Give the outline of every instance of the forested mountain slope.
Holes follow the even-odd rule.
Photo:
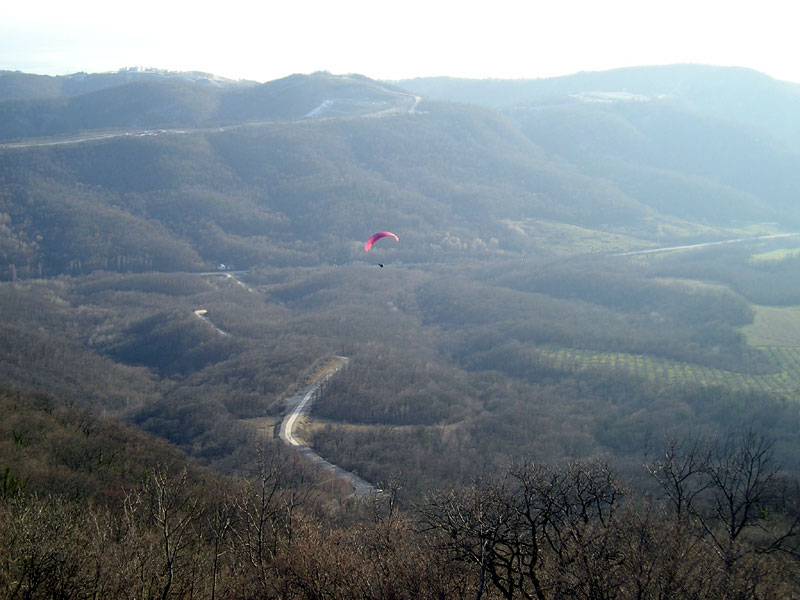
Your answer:
[[[800,145],[800,110],[800,84],[780,81],[750,69],[687,64],[650,67],[631,67],[599,72],[581,72],[570,76],[532,80],[470,80],[450,78],[421,78],[397,82],[406,89],[430,98],[472,103],[506,109],[523,106],[533,107],[565,102],[606,103],[617,101],[631,101],[664,100],[684,110],[703,115],[742,123],[788,141],[797,149]]]
[[[94,130],[150,130],[160,128],[187,128],[227,126],[257,121],[295,120],[309,117],[352,116],[411,109],[416,100],[411,94],[395,87],[359,76],[334,76],[323,72],[310,75],[295,75],[262,84],[230,81],[192,73],[140,72],[53,78],[5,72],[0,74],[0,141],[36,138],[40,136],[64,136]]]
[[[546,99],[504,109],[420,97],[421,91],[358,77],[316,73],[260,84],[220,84],[170,77],[133,80],[76,93],[42,92],[0,102],[6,139],[0,151],[0,303],[3,385],[41,391],[138,424],[215,468],[235,472],[252,459],[247,440],[273,427],[289,394],[332,354],[350,356],[352,367],[330,386],[314,409],[327,420],[308,433],[331,457],[377,482],[398,469],[409,475],[409,498],[446,481],[461,481],[528,453],[547,460],[610,453],[633,465],[649,433],[703,426],[717,432],[742,421],[773,428],[787,456],[796,456],[798,339],[773,335],[780,317],[790,324],[800,297],[796,202],[800,155],[757,118],[737,120],[663,97],[649,88],[613,95],[616,89],[562,88],[554,81]],[[743,242],[674,253],[630,255],[626,252],[736,238]],[[365,237],[381,229],[395,232],[401,241],[385,240],[365,255]],[[730,71],[704,70],[705,84],[717,79],[724,95]],[[644,81],[683,71],[632,72]],[[786,89],[775,89],[775,102],[789,102]],[[220,262],[237,273],[216,273]]]
[[[796,596],[800,534],[800,260],[796,88],[748,71],[677,66],[590,74],[539,82],[375,81],[358,75],[300,74],[263,84],[157,71],[48,77],[1,73],[0,78],[0,554],[0,597],[321,598],[591,597],[788,598]],[[348,356],[348,366],[321,386],[298,434],[326,459],[369,480],[383,492],[354,502],[342,481],[322,474],[274,438],[289,398],[320,374],[333,356]],[[397,234],[364,253],[364,239],[383,229]]]
[[[69,99],[16,101],[2,109],[28,111],[30,122],[67,124],[70,118],[42,118],[42,102],[81,102],[75,114],[88,121],[74,128],[144,126],[158,113],[189,129],[76,143],[38,146],[10,145],[2,153],[0,265],[6,278],[28,274],[80,273],[97,268],[127,270],[197,270],[223,261],[244,268],[259,264],[339,264],[358,257],[356,241],[370,230],[391,227],[405,231],[400,259],[415,262],[437,261],[465,253],[497,257],[520,251],[552,253],[552,245],[538,243],[524,233],[544,220],[584,227],[590,236],[617,235],[621,250],[687,239],[712,239],[746,223],[770,221],[789,228],[799,220],[794,200],[800,171],[800,156],[775,140],[760,137],[740,124],[701,116],[662,101],[561,104],[499,113],[473,106],[423,102],[424,110],[409,110],[411,96],[364,78],[317,75],[231,89],[210,88],[182,80],[134,82]],[[275,121],[245,128],[193,129],[225,113],[224,121],[268,118]],[[328,118],[295,119],[324,104]],[[334,110],[346,99],[355,112]],[[356,118],[366,110],[375,117]],[[32,128],[25,135],[43,134]]]

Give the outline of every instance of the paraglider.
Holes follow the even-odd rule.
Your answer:
[[[386,231],[373,234],[366,242],[364,248],[367,253],[377,241],[385,237],[393,237],[399,243],[399,237],[393,233]]]

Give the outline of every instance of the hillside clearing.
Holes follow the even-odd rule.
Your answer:
[[[746,335],[748,344],[755,347],[774,347],[795,348],[800,347],[800,306],[779,307],[765,306],[754,306],[755,314],[753,323],[742,328],[742,332]]]

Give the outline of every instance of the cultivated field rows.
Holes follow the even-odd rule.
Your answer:
[[[559,370],[580,371],[585,370],[624,371],[653,382],[660,382],[678,385],[682,384],[719,385],[735,389],[752,390],[795,396],[800,393],[800,347],[784,347],[773,346],[759,348],[775,367],[776,372],[767,374],[753,374],[736,372],[646,355],[564,348],[539,348],[535,360],[540,365]]]

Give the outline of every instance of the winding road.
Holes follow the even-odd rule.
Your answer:
[[[319,387],[346,366],[349,361],[348,357],[335,357],[336,361],[328,366],[314,381],[309,387],[287,398],[286,402],[288,410],[281,423],[278,435],[286,444],[302,454],[318,468],[346,481],[351,485],[355,496],[368,496],[382,492],[380,489],[354,474],[343,469],[327,461],[317,454],[296,435],[295,426],[308,412]]]

